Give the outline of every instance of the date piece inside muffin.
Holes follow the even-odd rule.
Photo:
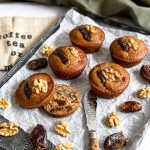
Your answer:
[[[114,62],[121,65],[125,67],[130,67],[134,66],[138,64],[143,60],[146,55],[148,51],[148,49],[146,45],[143,41],[136,38],[132,36],[124,36],[114,40],[110,46],[110,51],[112,58]]]
[[[78,26],[71,31],[69,35],[71,41],[74,45],[79,47],[85,51],[87,53],[92,53],[99,50],[105,38],[105,34],[104,34],[103,30],[95,26],[91,25],[80,25],[82,26]]]
[[[58,47],[49,57],[48,62],[49,60],[49,65],[54,73],[57,77],[62,79],[69,80],[74,79],[81,75],[88,62],[86,53],[79,48],[78,47],[70,46],[60,46],[62,47]]]
[[[68,116],[72,114],[76,111],[80,104],[80,95],[78,91],[74,88],[68,85],[62,84],[56,84],[55,94],[54,95],[52,99],[50,99],[49,103],[44,106],[44,108],[50,115],[51,116],[60,118],[58,117],[64,117]]]
[[[127,87],[129,83],[130,79],[129,73],[121,66],[117,64],[113,63],[102,63],[97,65],[93,68],[92,69],[89,74],[89,79],[91,87],[94,93],[99,96],[104,98],[108,98],[109,99],[118,97]]]
[[[15,93],[15,99],[17,103],[19,103],[22,107],[29,108],[35,108],[43,106],[44,104],[48,103],[49,99],[54,95],[54,90],[55,86],[53,78],[48,74],[44,73],[37,73],[32,75],[25,80],[22,81],[18,87]]]

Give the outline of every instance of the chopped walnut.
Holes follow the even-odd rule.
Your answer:
[[[87,32],[88,31],[92,33],[96,33],[96,28],[94,26],[90,25],[86,25]]]
[[[140,98],[150,98],[150,87],[146,88],[142,88],[137,91],[137,96]]]
[[[120,119],[118,115],[114,112],[112,112],[112,113],[108,115],[105,121],[106,125],[111,128],[116,126],[120,124]]]
[[[4,109],[8,107],[9,107],[10,103],[6,100],[2,98],[0,98],[0,109]]]
[[[41,92],[46,93],[48,92],[48,84],[46,80],[40,79],[35,79],[33,83],[32,90],[33,93],[38,94]]]
[[[69,127],[65,121],[61,120],[59,122],[55,127],[56,128],[54,128],[57,133],[65,137],[69,136],[70,134],[71,136],[71,132],[69,128]]]
[[[121,75],[118,71],[113,69],[114,68],[109,67],[105,68],[103,71],[102,69],[102,74],[105,78],[107,80],[114,81],[118,80],[122,80],[122,76]]]
[[[137,51],[139,48],[139,44],[135,39],[131,38],[131,40],[130,38],[128,42],[129,48],[130,46],[133,50]]]
[[[79,55],[78,51],[73,47],[70,47],[71,54],[76,57],[80,56]]]
[[[42,55],[44,55],[48,57],[54,50],[54,47],[53,46],[45,45],[41,50]]]
[[[69,144],[65,143],[66,144],[60,144],[53,149],[56,150],[73,150],[73,146],[74,148],[73,144]]]
[[[0,135],[3,136],[11,136],[16,135],[19,131],[17,123],[13,123],[12,121],[12,123],[4,122],[0,124]]]

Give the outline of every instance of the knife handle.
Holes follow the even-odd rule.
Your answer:
[[[100,150],[99,142],[98,141],[97,136],[95,131],[89,133],[90,141],[90,150]]]

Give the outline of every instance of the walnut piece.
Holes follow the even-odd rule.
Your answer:
[[[137,91],[137,94],[138,98],[146,98],[144,99],[149,98],[150,98],[150,87],[146,88],[142,88]]]
[[[65,143],[66,144],[60,144],[53,149],[56,150],[73,150],[73,146],[74,148],[73,144],[69,144]]]
[[[33,93],[38,94],[41,92],[46,93],[48,92],[48,84],[46,80],[40,79],[35,79],[33,83],[32,90]]]
[[[74,47],[70,47],[71,54],[76,57],[79,57],[79,53],[78,52]]]
[[[15,135],[19,132],[18,125],[17,123],[13,123],[12,121],[12,123],[4,122],[0,124],[0,135],[3,136],[11,136]]]
[[[111,128],[112,128],[120,124],[120,119],[118,115],[114,112],[112,112],[112,113],[108,115],[105,121],[106,125]]]
[[[0,109],[4,109],[10,106],[10,103],[6,100],[2,98],[0,98]]]
[[[114,81],[118,80],[122,80],[122,76],[121,75],[118,71],[113,69],[114,68],[108,67],[102,70],[102,74],[105,78],[107,80]]]
[[[71,135],[71,132],[68,125],[65,121],[61,120],[60,120],[58,124],[54,127],[55,131],[62,136],[66,137]]]
[[[48,57],[54,50],[54,47],[53,46],[45,45],[41,50],[42,55],[44,55]]]
[[[96,33],[96,28],[94,26],[90,25],[86,25],[87,32],[88,31],[92,33]]]

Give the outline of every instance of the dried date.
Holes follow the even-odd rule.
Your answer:
[[[61,59],[61,60],[63,64],[66,64],[69,60],[66,54],[62,51],[60,50],[62,49],[57,48],[59,49],[57,49],[52,53],[57,56]]]
[[[90,41],[91,41],[91,35],[89,31],[84,27],[80,27],[79,30],[82,34],[85,40]]]
[[[114,150],[123,148],[129,141],[129,139],[124,136],[122,132],[118,133],[115,133],[107,137],[104,142],[104,146],[105,150]]]
[[[49,146],[49,142],[47,138],[47,135],[46,130],[42,125],[38,124],[33,130],[30,135],[30,138],[32,143],[35,150],[47,150]]]
[[[129,46],[127,42],[122,38],[122,37],[118,39],[118,42],[120,46],[121,46],[124,51],[128,52],[129,50]]]
[[[96,72],[98,77],[101,81],[104,86],[106,84],[106,80],[101,71],[98,71]]]
[[[149,81],[150,81],[150,65],[143,65],[140,70],[140,73],[143,78]]]
[[[29,69],[32,70],[37,70],[43,68],[47,66],[48,62],[46,58],[40,58],[38,59],[33,60],[29,62],[28,61],[28,65],[27,63]]]
[[[26,82],[24,88],[24,92],[27,98],[30,98],[31,94],[31,92],[28,82]]]
[[[142,105],[138,102],[136,101],[126,101],[128,102],[124,102],[121,106],[121,110],[124,112],[128,112],[126,113],[131,112],[136,112],[141,110],[142,109]]]

